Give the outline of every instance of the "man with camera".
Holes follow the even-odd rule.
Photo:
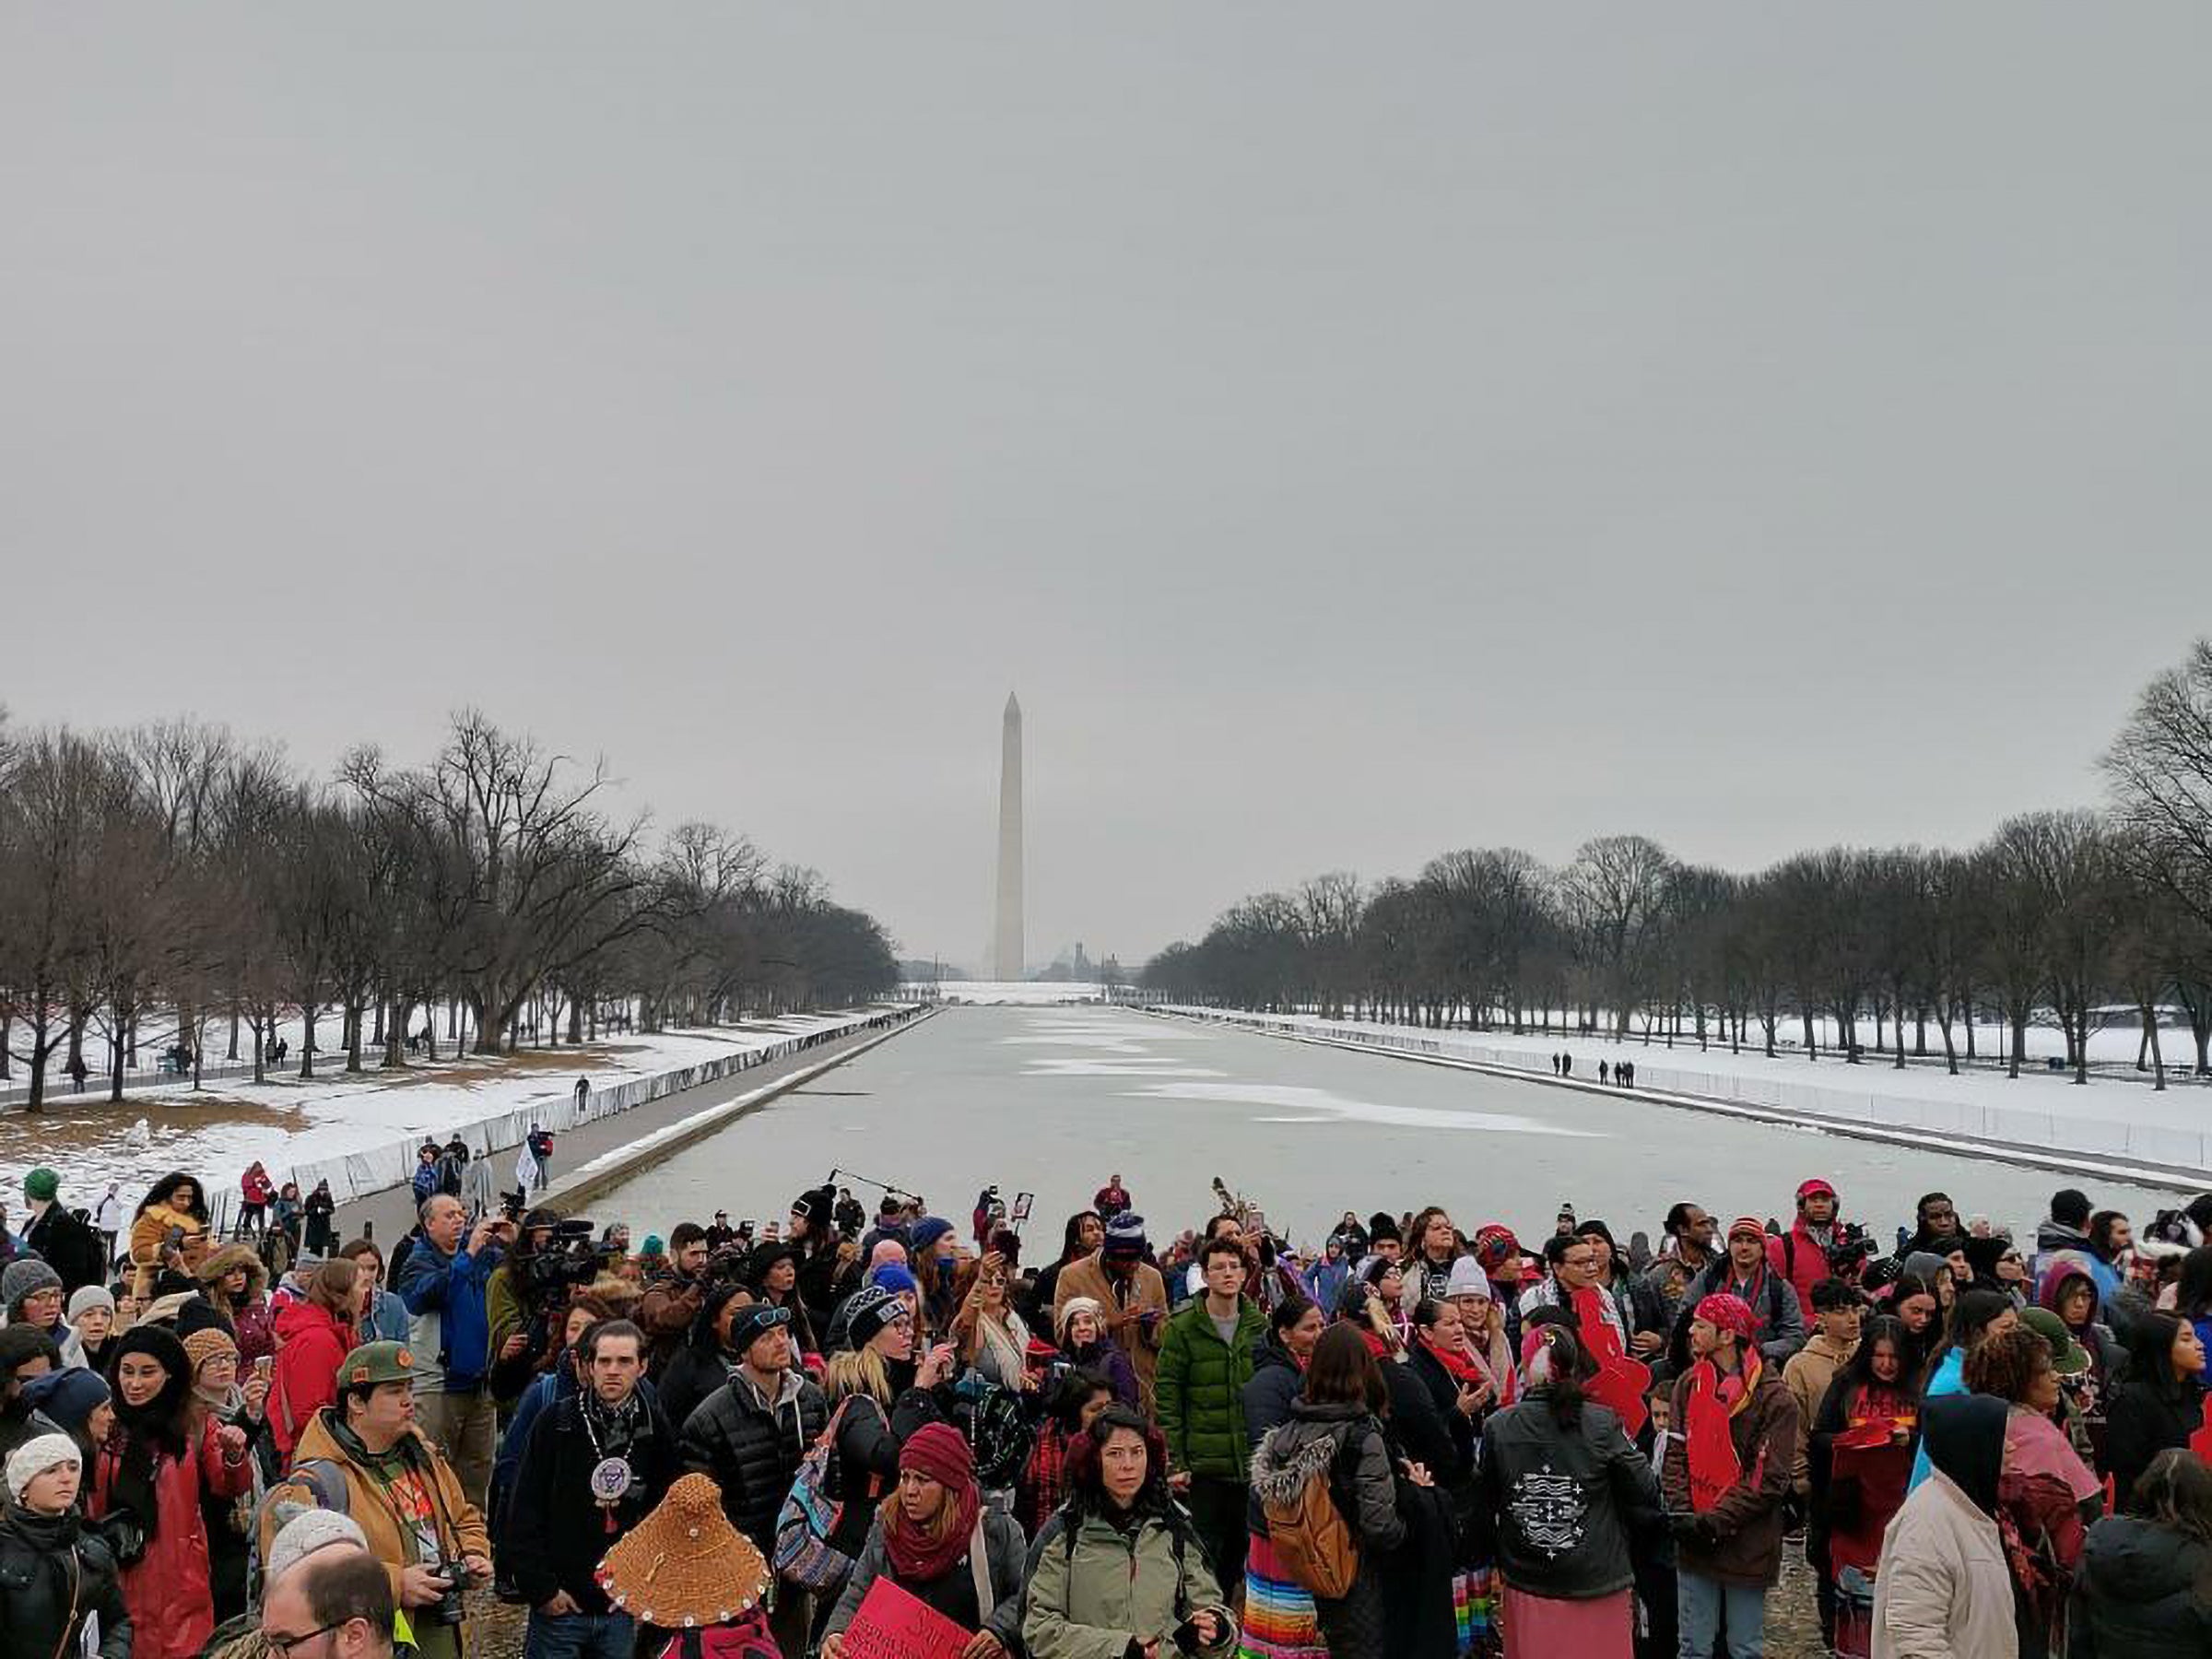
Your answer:
[[[524,1659],[629,1659],[635,1632],[629,1614],[612,1606],[594,1574],[607,1550],[657,1505],[679,1470],[675,1432],[641,1384],[644,1338],[637,1324],[620,1319],[602,1322],[587,1332],[582,1345],[584,1387],[540,1416],[531,1429],[500,1544],[500,1555],[530,1612]]]
[[[262,1507],[265,1559],[285,1503],[345,1512],[360,1527],[368,1547],[389,1576],[394,1596],[407,1615],[422,1659],[462,1659],[463,1594],[470,1584],[488,1582],[492,1569],[485,1522],[454,1471],[415,1421],[419,1366],[407,1346],[378,1341],[355,1348],[339,1365],[337,1403],[316,1413],[301,1434],[290,1472]]]
[[[488,1216],[469,1230],[462,1200],[440,1192],[421,1205],[421,1240],[409,1254],[398,1292],[411,1315],[410,1342],[423,1431],[451,1459],[472,1500],[481,1500],[488,1492],[495,1448],[496,1409],[487,1381],[490,1359],[487,1286],[515,1230],[505,1219]]]
[[[1795,1218],[1789,1231],[1767,1241],[1766,1247],[1771,1270],[1793,1285],[1802,1309],[1812,1309],[1814,1287],[1832,1277],[1856,1283],[1876,1246],[1863,1228],[1841,1222],[1839,1197],[1830,1182],[1815,1176],[1801,1183],[1795,1196]]]
[[[710,1253],[707,1230],[695,1222],[684,1221],[674,1226],[668,1239],[667,1269],[648,1283],[638,1309],[638,1323],[646,1334],[648,1371],[656,1377],[684,1343],[704,1300],[709,1279],[707,1268]]]

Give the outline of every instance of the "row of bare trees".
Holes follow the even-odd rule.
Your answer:
[[[116,1100],[146,1021],[196,1061],[213,1035],[235,1061],[247,1037],[257,1079],[279,1023],[303,1019],[299,1074],[314,1076],[320,1028],[351,1070],[438,1057],[441,1038],[464,1053],[500,1053],[526,1031],[582,1042],[616,1010],[651,1030],[672,1019],[712,1022],[742,1010],[778,1012],[866,1000],[897,983],[891,943],[872,917],[833,904],[814,871],[771,865],[747,839],[710,825],[685,822],[654,841],[642,817],[613,817],[605,761],[586,768],[466,711],[428,764],[400,767],[371,747],[353,751],[328,781],[305,776],[272,747],[242,742],[222,728],[181,721],[110,733],[0,730],[0,1077],[27,1072],[29,1110],[39,1111],[56,1070],[83,1080],[88,1035],[106,1039],[102,1068]]]
[[[1512,849],[1449,852],[1414,877],[1371,885],[1338,872],[1231,906],[1198,943],[1172,945],[1147,966],[1143,984],[1166,996],[1226,1006],[1514,1030],[1595,1030],[1656,1041],[1774,1047],[1789,1036],[1817,1058],[1823,1034],[1854,1063],[1870,1047],[1901,1067],[1911,1054],[1976,1058],[1976,1021],[1994,1017],[2009,1074],[2017,1077],[2030,1026],[2056,1028],[2077,1081],[2087,1081],[2090,1034],[2117,1017],[2140,1026],[2139,1065],[2165,1081],[2159,1021],[2177,1004],[2192,1028],[2194,1072],[2212,1070],[2212,644],[2199,641],[2184,663],[2153,680],[2102,761],[2112,794],[2106,808],[2035,812],[2009,819],[1972,850],[1834,848],[1799,853],[1747,876],[1683,862],[1641,835],[1591,840],[1560,869]]]

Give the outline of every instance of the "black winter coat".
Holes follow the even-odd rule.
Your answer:
[[[734,1526],[771,1557],[776,1517],[789,1492],[798,1464],[827,1426],[827,1407],[820,1388],[795,1371],[785,1371],[774,1404],[764,1403],[749,1380],[740,1373],[701,1403],[684,1424],[680,1438],[683,1469],[709,1475],[721,1488],[725,1513]]]
[[[65,1291],[70,1294],[86,1286],[105,1283],[105,1255],[100,1241],[88,1225],[56,1203],[50,1203],[44,1211],[26,1228],[22,1238],[27,1247],[43,1259],[62,1278]]]
[[[1293,1359],[1271,1335],[1253,1347],[1254,1371],[1241,1392],[1249,1449],[1256,1449],[1267,1431],[1289,1420],[1302,1389],[1302,1375]],[[1248,1528],[1255,1534],[1265,1534],[1265,1515],[1257,1495],[1248,1497]]]
[[[100,1632],[99,1659],[128,1659],[132,1646],[132,1626],[121,1590],[118,1569],[105,1542],[86,1531],[75,1512],[60,1517],[37,1516],[11,1502],[0,1515],[0,1627],[7,1652],[37,1659],[58,1653],[75,1656],[87,1616],[97,1616]]]
[[[898,1396],[888,1413],[871,1396],[854,1395],[843,1410],[830,1467],[830,1494],[846,1505],[831,1544],[847,1555],[858,1559],[881,1500],[897,1484],[899,1453],[905,1441],[925,1423],[947,1421],[932,1393],[909,1387]]]
[[[727,1382],[734,1367],[710,1331],[703,1342],[690,1341],[680,1347],[664,1368],[656,1384],[660,1400],[670,1422],[681,1428],[700,1404]]]
[[[680,1470],[677,1438],[655,1398],[641,1395],[644,1423],[625,1454],[636,1477],[630,1490],[611,1511],[615,1525],[609,1530],[606,1511],[592,1494],[588,1478],[602,1458],[585,1422],[583,1399],[571,1395],[541,1413],[532,1428],[504,1517],[501,1562],[526,1601],[535,1607],[564,1590],[584,1614],[605,1614],[610,1604],[594,1577],[599,1562],[618,1538],[638,1524],[661,1500]]]
[[[2159,1451],[2183,1447],[2202,1421],[2200,1397],[2193,1387],[2186,1404],[2177,1402],[2146,1371],[2123,1383],[2109,1410],[2104,1450],[2104,1472],[2114,1480],[2114,1511],[2125,1512],[2134,1484]]]
[[[1493,1524],[1495,1559],[1509,1583],[1535,1596],[1579,1601],[1612,1594],[1634,1582],[1630,1542],[1637,1530],[1656,1531],[1662,1517],[1661,1495],[1650,1464],[1626,1437],[1615,1412],[1587,1401],[1571,1428],[1559,1423],[1548,1398],[1540,1394],[1496,1414],[1484,1428],[1478,1477],[1480,1508]]]
[[[2212,1571],[2212,1547],[2181,1533],[2133,1517],[2104,1518],[2090,1528],[2077,1572],[2070,1612],[2069,1659],[2189,1659],[2212,1654],[2212,1606],[2200,1596],[2197,1587]]]

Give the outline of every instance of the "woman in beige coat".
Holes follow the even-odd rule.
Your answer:
[[[1908,1499],[1888,1529],[1877,1571],[1871,1659],[2018,1659],[2011,1580],[1995,1517],[2008,1412],[2005,1401],[1971,1394],[1927,1400],[1923,1408],[1922,1431],[1934,1473]]]

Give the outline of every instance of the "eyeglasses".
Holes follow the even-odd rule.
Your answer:
[[[264,1642],[278,1659],[290,1659],[294,1649],[319,1637],[344,1628],[354,1622],[359,1616],[355,1616],[324,1626],[298,1636],[287,1637],[273,1635],[265,1630],[261,1632]]]

